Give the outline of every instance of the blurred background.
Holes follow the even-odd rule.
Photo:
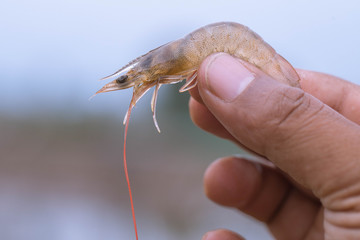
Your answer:
[[[360,52],[360,7],[357,1],[306,0],[212,1],[140,1],[88,0],[68,1],[22,0],[16,1],[2,0],[0,6],[0,209],[0,239],[8,240],[65,240],[134,239],[130,205],[122,164],[123,118],[131,97],[131,90],[102,94],[89,101],[89,97],[103,85],[98,79],[115,71],[134,58],[162,44],[181,37],[203,25],[220,21],[235,21],[246,25],[259,34],[295,67],[330,73],[360,84],[359,60]],[[262,224],[236,211],[218,206],[206,199],[202,189],[202,175],[208,165],[216,158],[241,152],[234,145],[205,133],[192,124],[187,110],[188,94],[178,94],[178,85],[161,88],[158,104],[158,119],[162,132],[158,134],[152,122],[149,95],[143,98],[133,112],[128,138],[128,162],[140,239],[200,239],[206,231],[217,228],[226,228],[239,232],[248,239],[272,239]]]

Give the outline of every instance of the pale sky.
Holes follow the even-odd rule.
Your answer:
[[[328,0],[304,0],[288,1],[284,0],[234,1],[226,0],[209,2],[208,0],[192,1],[118,1],[110,0],[48,1],[42,0],[24,1],[3,0],[0,9],[1,48],[0,63],[0,113],[25,115],[52,110],[71,111],[77,113],[95,113],[121,111],[122,116],[130,100],[131,91],[122,91],[99,96],[89,102],[88,98],[103,84],[98,79],[113,72],[134,58],[162,44],[181,37],[203,25],[220,21],[235,21],[248,26],[260,35],[295,67],[325,72],[336,75],[360,84],[359,60],[360,52],[360,6],[357,0],[342,1]],[[166,94],[166,90],[162,90],[162,94]]]

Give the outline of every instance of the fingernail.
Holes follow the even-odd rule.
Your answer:
[[[255,163],[256,163],[255,165],[259,172],[262,172],[261,164],[262,165],[274,169],[277,167],[271,162],[265,158],[262,157],[258,155],[245,153],[240,153],[238,154],[234,154],[233,157],[243,159],[250,162]],[[259,165],[260,163],[261,165]]]
[[[205,72],[205,78],[208,89],[215,95],[221,99],[226,102],[232,102],[241,92],[245,90],[248,85],[255,79],[255,75],[251,72],[237,59],[227,54],[218,54],[213,57],[210,61],[206,67]]]
[[[201,240],[213,240],[217,239],[240,240],[244,240],[241,236],[237,235],[237,234],[227,230],[221,229],[217,229],[219,230],[216,230],[208,232],[203,236]]]
[[[210,233],[206,233],[202,238],[201,240],[206,240],[209,234]]]
[[[216,231],[210,231],[208,232],[203,236],[201,240],[209,240],[214,239],[215,234],[216,236]]]

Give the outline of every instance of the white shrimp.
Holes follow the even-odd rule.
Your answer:
[[[195,31],[180,39],[161,46],[137,58],[113,74],[102,79],[116,78],[99,90],[96,94],[99,93],[124,89],[134,87],[133,92],[133,96],[127,113],[124,120],[124,124],[128,116],[129,110],[133,108],[137,102],[150,88],[155,87],[151,103],[154,123],[158,131],[160,132],[155,113],[157,96],[160,86],[164,84],[171,84],[186,80],[186,84],[181,87],[180,92],[184,92],[196,86],[196,82],[197,70],[203,60],[212,53],[221,52],[227,53],[253,64],[266,73],[281,82],[296,87],[300,87],[299,82],[299,77],[292,66],[258,35],[247,27],[238,23],[228,22],[221,22],[205,26]]]

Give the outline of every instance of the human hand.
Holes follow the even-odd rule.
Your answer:
[[[222,158],[209,166],[204,177],[205,192],[210,199],[222,205],[235,208],[265,223],[276,239],[360,239],[360,87],[335,77],[324,74],[299,70],[301,89],[290,87],[278,82],[248,63],[221,53],[207,58],[200,67],[198,74],[198,88],[191,91],[190,112],[193,121],[201,128],[220,137],[230,140],[268,159],[276,165],[276,169],[263,167],[256,163],[233,157]],[[216,230],[205,235],[203,240],[237,240],[242,238],[236,234],[226,230]]]

